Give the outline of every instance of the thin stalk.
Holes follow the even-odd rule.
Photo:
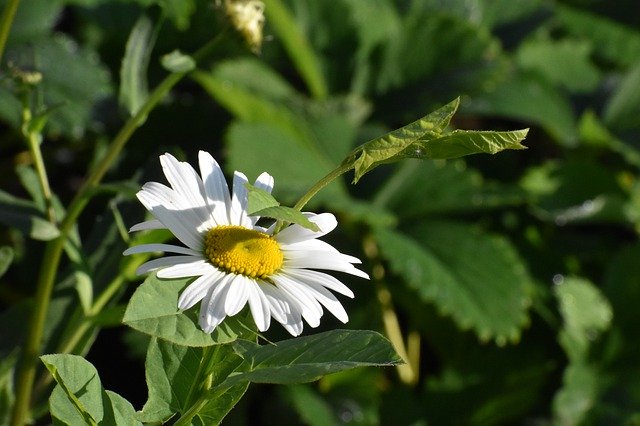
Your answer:
[[[56,224],[56,219],[53,203],[53,199],[47,174],[40,147],[42,138],[41,134],[34,132],[29,132],[24,135],[26,139],[34,164],[38,178],[42,195],[44,199],[46,212],[49,222]]]
[[[20,0],[9,0],[6,5],[3,12],[2,16],[0,19],[0,65],[2,58],[3,54],[13,21],[19,5]]]
[[[311,187],[299,200],[294,206],[293,208],[299,211],[308,203],[311,198],[317,194],[317,193],[331,182],[340,176],[348,171],[354,167],[349,164],[342,164],[333,170]]]
[[[95,189],[118,156],[134,132],[145,120],[147,116],[166,95],[188,72],[169,74],[154,90],[139,111],[127,121],[111,143],[104,157],[91,172],[71,202],[66,215],[60,224],[60,236],[48,243],[46,247],[36,291],[34,309],[29,325],[26,342],[23,348],[21,361],[16,377],[17,386],[15,403],[12,415],[12,425],[20,426],[27,423],[30,403],[35,376],[36,366],[42,340],[45,321],[49,306],[50,299],[66,239]],[[200,59],[210,52],[222,37],[223,32],[194,54],[194,59]]]

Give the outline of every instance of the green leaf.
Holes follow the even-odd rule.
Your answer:
[[[145,15],[142,15],[135,24],[128,38],[123,59],[121,64],[120,75],[119,100],[120,104],[124,106],[131,116],[135,114],[145,102],[148,96],[148,87],[147,74],[151,53],[155,44],[156,36],[151,19]]]
[[[18,357],[18,350],[15,350],[0,360],[0,424],[5,425],[10,424],[11,412],[15,401],[14,380],[14,373],[16,364]]]
[[[284,100],[292,98],[296,95],[295,89],[279,74],[267,65],[264,60],[259,60],[253,57],[243,57],[235,59],[219,61],[212,72],[215,76],[223,81],[230,82],[246,89],[252,93],[257,94],[264,98],[275,100]]]
[[[31,42],[38,38],[49,35],[52,28],[56,25],[64,6],[62,0],[30,0],[29,7],[18,7],[9,35],[7,42],[9,48],[15,45]],[[3,0],[0,4],[3,10],[8,1]]]
[[[314,390],[307,385],[291,385],[283,388],[283,391],[286,397],[295,408],[304,424],[311,426],[328,426],[339,425],[338,421],[333,413],[331,406]]]
[[[175,50],[170,53],[162,56],[161,61],[162,66],[169,71],[175,73],[183,73],[188,72],[196,68],[196,62],[191,56],[184,54],[178,50]]]
[[[205,333],[198,325],[197,316],[194,309],[185,312],[178,310],[177,303],[180,292],[193,279],[167,280],[160,280],[154,275],[150,275],[136,290],[130,300],[123,318],[123,322],[133,328],[144,333],[181,345],[199,347],[231,342],[238,337],[236,330],[240,329],[239,320],[235,317],[228,318],[210,334]]]
[[[499,344],[518,341],[522,326],[528,322],[527,309],[530,304],[529,288],[531,280],[516,250],[503,237],[482,233],[473,227],[443,222],[426,222],[411,227],[406,234],[384,229],[376,229],[375,236],[382,253],[388,261],[393,272],[402,276],[424,301],[433,302],[441,313],[451,317],[461,329],[472,329],[482,341],[493,339]]]
[[[620,82],[616,90],[607,103],[604,112],[604,123],[611,127],[623,130],[640,127],[640,120],[638,117],[638,111],[640,108],[640,94],[637,89],[640,85],[640,60],[630,69]]]
[[[559,337],[560,342],[570,359],[576,361],[584,360],[590,345],[598,336],[602,332],[609,328],[613,315],[610,304],[594,284],[587,280],[574,277],[565,277],[563,281],[553,289],[559,304],[559,309],[564,321],[564,325]]]
[[[20,199],[10,194],[0,190],[0,222],[7,226],[16,228],[26,235],[38,240],[47,241],[56,238],[59,234],[58,228],[47,220],[39,210],[35,206],[35,204],[29,201]]]
[[[80,356],[67,354],[41,355],[42,361],[51,373],[58,384],[54,389],[49,400],[51,414],[55,421],[65,424],[111,425],[141,425],[141,423],[135,420],[135,411],[131,403],[116,393],[109,391],[105,391],[101,384],[97,371],[93,365]]]
[[[52,136],[63,135],[78,139],[82,137],[87,127],[91,124],[93,110],[96,103],[111,94],[112,90],[109,73],[106,67],[100,63],[96,52],[87,48],[81,48],[68,36],[59,33],[52,36],[44,37],[26,46],[22,45],[6,50],[7,61],[12,61],[19,69],[35,69],[42,73],[43,79],[41,84],[44,106],[65,105],[51,113],[47,121],[47,133]],[[13,93],[6,96],[14,97]],[[5,90],[0,86],[0,92]],[[10,121],[13,117],[7,117]]]
[[[595,367],[582,363],[571,363],[565,370],[563,377],[563,386],[556,394],[553,401],[553,412],[555,424],[571,426],[576,426],[582,424],[591,408],[595,405],[600,385],[599,374]]]
[[[470,131],[456,130],[448,133],[446,129],[459,104],[459,98],[438,110],[408,125],[366,143],[357,148],[345,160],[342,164],[352,166],[355,170],[354,183],[358,181],[364,174],[381,164],[397,161],[404,158],[435,159],[448,159],[478,153],[487,153],[494,154],[506,149],[526,149],[520,142],[526,137],[528,129],[510,132]]]
[[[51,415],[62,421],[80,421],[86,424],[96,425],[103,419],[104,411],[102,397],[102,386],[97,371],[94,366],[80,356],[57,354],[53,355],[44,355],[40,357],[43,362],[58,384],[58,391],[53,392],[50,401]],[[70,424],[79,424],[71,422]]]
[[[284,206],[280,206],[276,199],[268,192],[259,188],[246,184],[248,191],[248,207],[247,211],[250,216],[267,217],[282,221],[286,223],[294,223],[316,232],[320,230],[318,226],[310,220],[299,211],[289,207]]]
[[[318,58],[285,5],[281,0],[265,0],[265,14],[270,26],[277,35],[279,40],[283,45],[295,67],[306,84],[313,97],[318,98],[324,98],[327,94],[327,85],[324,79]]]
[[[194,0],[158,0],[158,2],[163,9],[165,14],[173,23],[178,30],[185,30],[189,28],[191,16],[194,12],[196,8],[196,4]]]
[[[14,255],[14,251],[12,247],[8,246],[0,246],[0,277],[2,277],[6,272],[13,261]]]
[[[551,82],[565,87],[570,91],[582,93],[592,91],[596,88],[601,78],[599,70],[590,60],[591,46],[589,42],[566,39],[557,41],[553,40],[542,39],[523,43],[519,48],[516,57],[520,66],[524,69],[538,72]]]
[[[197,392],[202,383],[196,383],[198,371],[203,361],[203,349],[176,345],[153,337],[149,345],[145,364],[147,385],[149,390],[149,397],[142,410],[138,415],[138,419],[144,422],[165,422],[177,413],[183,413],[189,409],[188,403],[193,403],[198,397]],[[238,389],[230,389],[228,394],[223,394],[213,399],[201,410],[199,417],[209,419],[203,424],[218,424],[244,393],[246,385],[240,393]],[[227,375],[242,363],[242,359],[232,351],[231,347],[226,345],[221,345],[208,349],[216,351],[211,359],[213,383],[219,383],[225,379]]]
[[[373,331],[333,330],[327,332],[281,341],[276,344],[260,346],[247,340],[237,340],[233,345],[235,350],[244,360],[246,371],[232,373],[221,386],[231,386],[245,382],[288,384],[302,383],[316,380],[325,375],[354,368],[368,366],[393,366],[402,362],[387,339]]]

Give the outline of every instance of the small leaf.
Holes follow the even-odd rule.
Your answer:
[[[564,321],[564,327],[560,335],[560,342],[571,360],[582,360],[586,355],[590,344],[600,333],[608,328],[611,322],[613,314],[610,304],[598,289],[589,281],[575,277],[565,277],[562,283],[553,288],[559,303],[559,309]]]
[[[155,35],[153,31],[153,24],[147,16],[142,15],[137,21],[132,30],[127,41],[120,71],[120,79],[119,100],[120,104],[124,106],[131,115],[134,115],[144,103],[148,96],[148,91],[147,72],[151,54],[155,43]]]
[[[80,420],[87,424],[96,425],[103,419],[104,411],[102,397],[102,386],[97,371],[93,365],[80,356],[55,354],[56,355],[44,355],[40,357],[43,362],[58,384],[62,392],[52,394],[50,402],[51,415],[63,421],[68,420],[76,421]],[[71,405],[75,410],[75,416],[70,409]],[[61,398],[63,392],[66,398]]]
[[[16,228],[26,235],[38,240],[47,241],[55,238],[59,235],[59,231],[57,227],[44,218],[43,214],[38,210],[33,202],[17,198],[10,194],[0,190],[0,222],[10,227]]]
[[[333,330],[323,333],[281,341],[276,344],[260,346],[245,340],[238,340],[233,344],[236,351],[243,359],[248,371],[232,373],[222,385],[229,386],[245,382],[288,384],[310,382],[328,374],[364,366],[393,366],[402,362],[387,339],[374,331],[350,330]]]
[[[228,318],[210,334],[205,333],[198,325],[195,309],[191,309],[185,312],[178,310],[178,298],[181,291],[191,279],[169,280],[160,280],[154,275],[150,275],[136,290],[130,300],[123,318],[123,322],[133,328],[144,333],[181,345],[199,347],[231,342],[239,336],[234,330],[240,329],[237,317]]]
[[[593,366],[582,363],[572,363],[564,370],[563,383],[562,388],[558,391],[554,397],[553,404],[554,424],[573,426],[581,425],[583,421],[591,408],[596,404],[600,383],[599,377],[602,375]]]
[[[13,249],[9,246],[0,246],[0,278],[4,275],[9,267],[13,261],[14,253]]]
[[[292,208],[280,205],[271,194],[266,191],[248,184],[245,185],[249,191],[248,196],[248,212],[249,216],[268,217],[287,223],[294,223],[316,232],[320,230],[318,226],[310,220],[299,211]]]
[[[142,426],[142,423],[136,420],[136,412],[132,404],[127,400],[118,394],[111,391],[107,390],[102,392],[106,397],[105,412],[102,424],[107,425],[125,425]]]
[[[85,271],[80,270],[76,270],[73,274],[74,278],[74,284],[79,297],[80,303],[85,314],[89,313],[91,309],[93,301],[93,286],[91,278]]]
[[[482,153],[495,154],[504,150],[508,149],[521,150],[527,148],[520,143],[525,139],[529,129],[501,132],[495,131],[474,131],[456,130],[443,136],[430,140],[427,138],[420,141],[421,143],[412,150],[411,146],[407,152],[407,156],[415,158],[446,159],[455,158],[478,153]]]
[[[196,63],[194,59],[190,56],[182,53],[178,50],[175,50],[170,53],[162,56],[161,61],[162,66],[169,71],[175,73],[185,73],[195,69]]]

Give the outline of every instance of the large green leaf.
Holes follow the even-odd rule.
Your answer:
[[[141,422],[164,422],[178,413],[184,414],[196,400],[201,383],[197,383],[199,370],[202,366],[204,349],[200,348],[181,346],[153,338],[149,345],[145,364],[147,385],[149,390],[148,399],[138,417]],[[211,361],[214,384],[220,382],[234,369],[242,363],[242,359],[233,353],[231,347],[223,345],[208,349],[216,351]],[[210,402],[201,413],[202,416],[212,421],[218,412],[218,421],[204,422],[204,424],[217,424],[235,404],[245,391],[246,385],[238,395],[238,389],[231,389],[229,394],[221,395]]]
[[[228,318],[210,334],[205,333],[199,326],[195,309],[191,309],[185,312],[178,310],[178,298],[181,291],[191,279],[169,280],[162,280],[151,274],[136,290],[130,300],[123,318],[124,323],[139,331],[180,345],[200,347],[230,342],[238,337],[237,331],[241,326],[237,317]]]
[[[49,401],[52,418],[64,424],[81,424],[106,425],[119,424],[140,425],[134,418],[135,411],[130,403],[120,396],[103,388],[97,371],[93,365],[80,356],[67,354],[55,354],[53,355],[43,355],[41,359],[58,384],[52,393]]]
[[[433,302],[441,313],[452,317],[460,328],[474,330],[481,340],[493,339],[500,344],[518,340],[523,326],[528,322],[527,309],[531,302],[529,294],[531,279],[516,251],[504,237],[482,233],[470,226],[441,222],[425,222],[411,227],[405,234],[385,229],[376,230],[375,236],[382,253],[388,261],[393,272],[403,277],[411,288],[415,289],[424,301]]]
[[[236,351],[244,360],[245,371],[233,372],[221,386],[233,386],[240,383],[248,382],[290,384],[314,381],[325,375],[354,368],[368,366],[391,366],[399,364],[401,360],[395,352],[389,341],[379,334],[371,331],[333,330],[328,332],[281,341],[275,344],[270,344],[261,346],[247,340],[238,340],[233,344]]]
[[[564,321],[564,326],[559,337],[560,342],[571,360],[580,361],[585,359],[589,347],[599,334],[609,327],[613,314],[610,304],[598,289],[592,283],[587,280],[574,277],[565,277],[561,283],[554,288],[555,295],[559,303],[559,309]]]

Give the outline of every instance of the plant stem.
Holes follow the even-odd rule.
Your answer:
[[[53,203],[53,199],[47,174],[40,147],[42,138],[41,134],[31,131],[24,133],[34,164],[38,178],[43,198],[44,198],[47,217],[52,224],[56,224],[56,218]]]
[[[191,385],[185,402],[185,406],[190,408],[175,422],[174,426],[187,425],[191,424],[191,421],[207,403],[209,400],[209,390],[212,384],[211,375],[212,364],[219,350],[220,345],[204,347],[202,357],[192,384]],[[192,401],[198,390],[199,392],[198,398],[194,403]]]
[[[166,95],[188,72],[182,72],[169,74],[154,90],[141,108],[127,122],[112,141],[104,157],[97,164],[91,172],[71,202],[66,214],[60,225],[60,236],[48,243],[46,247],[36,290],[35,302],[26,340],[22,353],[21,362],[16,375],[16,397],[12,415],[12,425],[22,425],[28,422],[28,413],[35,376],[37,361],[40,350],[45,322],[51,296],[66,237],[73,228],[77,219],[88,202],[93,192],[118,156],[134,132],[145,120],[147,116]],[[222,32],[193,55],[195,59],[199,59],[208,54],[222,37]]]
[[[333,170],[311,187],[300,199],[294,206],[293,208],[299,211],[308,203],[310,199],[331,182],[340,176],[348,171],[354,167],[348,164],[342,164]]]
[[[9,0],[6,5],[3,12],[2,16],[0,19],[0,65],[4,51],[11,27],[20,2],[20,0]]]

